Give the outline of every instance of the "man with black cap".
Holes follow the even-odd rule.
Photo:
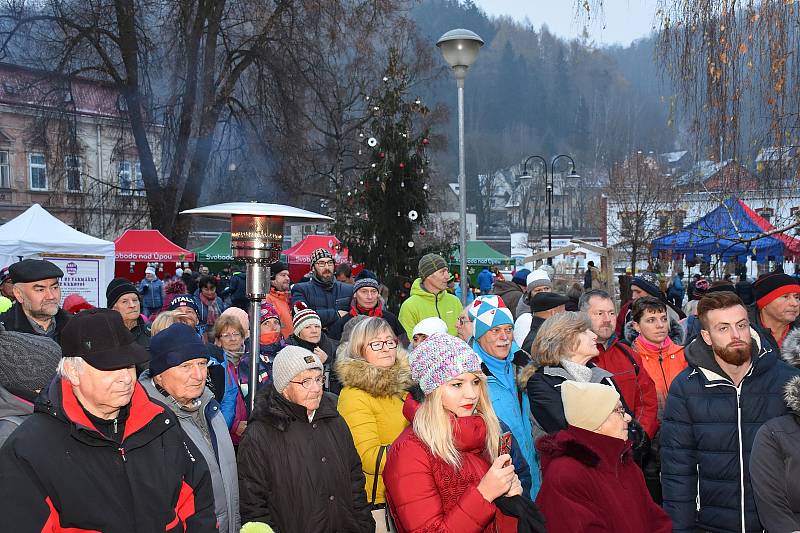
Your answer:
[[[84,310],[69,321],[62,333],[63,356],[58,367],[58,375],[38,397],[32,415],[9,438],[0,451],[0,511],[5,529],[9,531],[102,531],[106,533],[169,531],[217,532],[211,479],[207,465],[198,449],[184,434],[171,410],[150,399],[135,377],[135,365],[149,358],[145,348],[137,344],[118,313],[108,309]]]
[[[266,296],[266,301],[274,306],[278,313],[281,324],[281,332],[284,338],[288,338],[293,332],[292,323],[290,285],[291,280],[290,277],[288,267],[285,263],[279,261],[274,263],[270,267],[270,276],[271,280],[270,293]]]
[[[521,345],[522,349],[529,353],[533,342],[540,327],[546,319],[557,314],[565,311],[565,305],[569,302],[569,298],[563,295],[556,293],[545,292],[535,294],[531,299],[532,316],[528,325],[528,332]],[[515,322],[515,330],[517,326]]]
[[[8,331],[15,331],[46,336],[58,342],[62,330],[71,316],[60,307],[61,297],[60,279],[65,274],[57,265],[45,260],[27,259],[10,265],[9,270],[14,285],[13,291],[17,304],[0,316],[0,320]]]
[[[334,276],[335,261],[331,252],[324,248],[318,248],[311,253],[311,277],[309,281],[295,284],[291,290],[291,296],[292,306],[301,301],[309,308],[314,310],[320,317],[323,329],[326,330],[335,323],[338,318],[345,315],[353,294],[353,286],[336,280]]]
[[[763,343],[779,352],[787,335],[793,330],[800,328],[800,285],[796,279],[791,276],[781,272],[773,272],[760,276],[753,284],[753,292],[756,304],[748,306],[748,313],[750,322],[760,335]]]

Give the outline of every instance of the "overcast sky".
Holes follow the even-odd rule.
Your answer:
[[[535,29],[546,24],[552,33],[565,38],[574,38],[580,36],[585,25],[591,38],[599,45],[623,44],[628,45],[635,39],[649,35],[653,26],[658,0],[605,0],[604,15],[600,21],[595,16],[588,22],[585,16],[576,15],[576,2],[572,0],[475,0],[475,3],[490,15],[508,15],[522,22],[527,17]]]

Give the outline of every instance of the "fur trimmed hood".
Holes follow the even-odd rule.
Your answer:
[[[800,368],[800,329],[794,329],[785,337],[781,350],[781,355],[784,361],[796,368]]]
[[[795,376],[788,381],[784,387],[784,400],[787,406],[795,415],[800,416],[800,376]]]
[[[407,355],[398,350],[396,361],[393,366],[388,368],[382,368],[369,364],[365,360],[352,358],[347,354],[337,360],[335,370],[342,385],[362,390],[376,397],[401,396],[410,389],[413,383],[411,376]]]

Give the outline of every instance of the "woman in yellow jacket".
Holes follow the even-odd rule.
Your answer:
[[[383,481],[380,476],[384,466],[388,448],[408,424],[402,412],[405,396],[412,383],[407,357],[389,324],[381,318],[371,316],[357,324],[351,333],[349,343],[341,352],[336,364],[336,370],[343,387],[339,397],[338,410],[350,428],[356,448],[361,459],[366,479],[365,489],[368,501],[374,504],[376,509],[381,509],[385,504]]]

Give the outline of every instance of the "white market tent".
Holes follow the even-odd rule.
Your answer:
[[[65,273],[62,283],[62,301],[68,294],[78,293],[94,306],[106,306],[105,289],[114,276],[115,247],[114,243],[87,235],[71,227],[52,215],[38,204],[34,204],[24,212],[0,227],[0,267],[4,267],[25,258],[45,258],[57,264]]]

